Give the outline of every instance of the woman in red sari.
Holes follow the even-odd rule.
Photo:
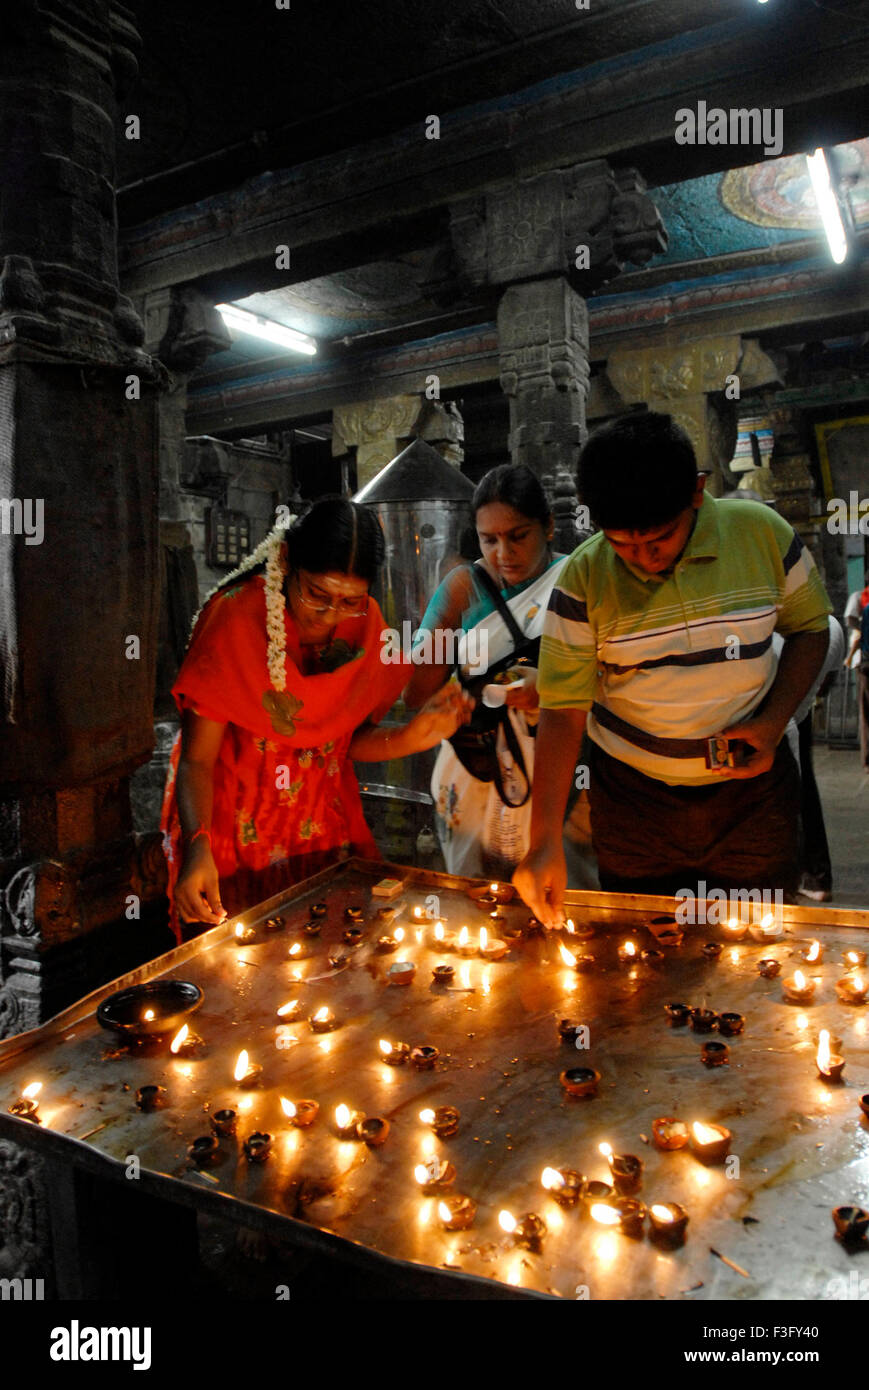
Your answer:
[[[202,609],[172,692],[182,712],[182,730],[172,755],[161,820],[175,910],[183,920],[217,923],[348,854],[378,857],[366,820],[351,760],[375,761],[399,757],[434,746],[464,722],[467,701],[458,690],[446,688],[403,728],[384,732],[376,727],[398,696],[410,673],[407,667],[381,661],[383,616],[368,591],[383,556],[383,536],[374,513],[345,499],[321,499],[287,531],[274,532],[252,557],[266,563],[228,580]]]

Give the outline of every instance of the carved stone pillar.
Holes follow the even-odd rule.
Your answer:
[[[777,379],[777,369],[755,342],[730,334],[684,343],[674,348],[655,346],[635,350],[621,349],[612,354],[607,363],[607,377],[626,403],[646,403],[650,410],[668,414],[686,431],[694,447],[699,469],[711,473],[707,486],[712,495],[718,496],[736,484],[726,468],[734,453],[737,431],[737,402],[743,392]]]
[[[824,512],[824,504],[816,493],[810,466],[806,424],[801,409],[790,406],[777,406],[768,413],[775,438],[770,463],[773,488],[779,511],[797,530],[826,579],[834,603],[840,613],[847,599],[847,584],[844,561],[837,546],[826,546],[825,541],[831,539],[826,529],[816,518]]]
[[[415,427],[425,404],[421,395],[407,395],[355,403],[336,407],[333,412],[333,456],[340,457],[348,452],[351,447],[356,447],[357,485],[358,491],[398,455],[416,432]]]
[[[666,232],[636,170],[614,171],[600,160],[532,177],[456,205],[451,211],[452,242],[459,284],[469,289],[492,288],[504,290],[497,313],[501,346],[501,384],[510,400],[510,452],[514,463],[525,462],[546,482],[556,519],[556,544],[570,552],[577,544],[575,473],[579,451],[585,436],[585,399],[588,387],[588,325],[585,296],[621,272],[626,262],[643,264],[666,247]]]
[[[0,384],[0,492],[16,522],[0,543],[0,1036],[28,1027],[149,952],[144,943],[164,915],[165,866],[155,841],[131,833],[128,775],[150,755],[157,602],[156,405],[161,369],[143,349],[143,323],[118,288],[114,196],[116,92],[135,74],[137,39],[126,10],[113,0],[44,0],[5,6],[0,17]]]

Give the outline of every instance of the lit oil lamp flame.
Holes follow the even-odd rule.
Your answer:
[[[242,937],[244,930],[243,924],[239,922],[235,925],[234,930],[235,937],[240,939]]]
[[[249,1056],[247,1050],[242,1050],[239,1054],[234,1072],[234,1079],[239,1082],[247,1075],[249,1068]]]
[[[468,944],[469,938],[469,931],[467,926],[463,926],[460,931],[458,941],[459,946],[464,946]]]
[[[489,890],[491,894],[497,894],[498,890],[498,885],[495,881],[489,884]]]
[[[859,954],[853,950],[846,953],[846,958],[849,964],[858,965],[860,962]]]
[[[427,1165],[422,1163],[415,1166],[414,1171],[414,1177],[417,1183],[422,1186],[430,1181],[430,1173]]]
[[[435,1121],[435,1110],[428,1108],[419,1111],[419,1119],[423,1124],[430,1125]]]
[[[596,1203],[591,1207],[590,1214],[593,1219],[603,1225],[615,1225],[619,1223],[620,1219],[618,1211],[612,1207],[602,1203]]]
[[[572,919],[567,918],[565,922],[565,930],[570,934],[574,934],[576,930],[575,925]]]
[[[150,1009],[146,1009],[144,1013],[144,1020],[149,1021],[153,1020],[155,1016],[154,1010]]]
[[[313,1014],[313,1019],[318,1022],[325,1022],[329,1016],[329,1010],[327,1006],[323,1006]]]
[[[334,1113],[335,1117],[335,1122],[339,1129],[343,1129],[348,1126],[351,1116],[351,1112],[348,1106],[342,1103],[337,1106]]]
[[[562,943],[559,946],[559,950],[563,963],[569,967],[574,967],[576,963],[576,955],[565,947]]]
[[[626,941],[623,946],[623,951],[626,956],[634,956],[636,953],[636,944],[632,941]]]
[[[393,1049],[392,1044],[385,1040],[381,1039],[379,1042],[379,1047],[383,1056],[387,1057],[392,1053]]]
[[[717,1142],[721,1137],[720,1132],[701,1122],[694,1122],[692,1126],[695,1139],[699,1145],[706,1145]]]
[[[548,1191],[560,1191],[565,1185],[565,1179],[560,1171],[551,1167],[545,1167],[541,1176],[541,1185]]]
[[[768,912],[761,918],[760,925],[762,929],[768,929],[775,925],[775,917],[772,912]]]
[[[674,1214],[668,1207],[658,1204],[654,1204],[650,1209],[650,1214],[657,1220],[661,1222],[672,1222],[674,1218]]]
[[[404,940],[405,934],[404,928],[398,927],[394,933],[394,937],[397,942],[400,942]]]
[[[293,1000],[286,1003],[277,1009],[278,1016],[284,1017],[294,1012],[298,1006],[298,1000]]]
[[[296,1115],[297,1111],[296,1105],[291,1100],[281,1097],[280,1100],[281,1107],[285,1116],[289,1119],[293,1119]]]
[[[612,1158],[613,1152],[612,1146],[607,1142],[601,1142],[598,1147],[601,1154],[608,1159]]]
[[[438,1203],[438,1212],[439,1218],[442,1222],[447,1223],[451,1221],[452,1217],[452,1213],[449,1206],[446,1202],[442,1201]]]
[[[301,944],[297,942],[293,944],[290,948],[288,953],[290,957],[295,957],[300,954],[302,949]]]
[[[815,939],[807,952],[805,958],[808,963],[816,962],[818,960],[820,953],[821,945],[819,941]]]
[[[855,992],[862,992],[865,988],[865,983],[860,973],[853,975],[852,982]]]
[[[807,985],[807,980],[803,973],[799,970],[796,970],[794,974],[794,984],[797,990],[803,991]]]
[[[484,951],[488,943],[488,931],[485,927],[481,927],[479,934],[479,950]]]
[[[504,1209],[499,1212],[498,1220],[501,1229],[509,1234],[516,1230],[517,1221],[508,1210]]]
[[[444,940],[445,930],[443,922],[438,921],[434,929],[434,938],[440,942]]]
[[[180,1028],[173,1039],[170,1045],[170,1051],[177,1054],[187,1037],[189,1032],[189,1026],[185,1023]]]
[[[22,1090],[21,1094],[24,1099],[34,1099],[38,1095],[42,1088],[43,1083],[39,1082],[35,1082],[30,1084]]]
[[[417,921],[422,919],[423,915],[423,909],[418,905],[413,908],[413,916]]]
[[[830,1034],[828,1030],[821,1030],[819,1037],[819,1041],[816,1061],[819,1071],[827,1073],[830,1069],[831,1052],[830,1041]]]

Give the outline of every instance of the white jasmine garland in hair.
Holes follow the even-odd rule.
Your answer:
[[[268,648],[267,661],[270,681],[276,691],[284,691],[286,682],[286,644],[284,582],[287,570],[286,547],[281,534],[273,538],[267,554],[265,581],[266,624],[268,637]]]

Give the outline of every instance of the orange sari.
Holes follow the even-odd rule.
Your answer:
[[[222,903],[230,914],[237,913],[349,854],[380,857],[364,817],[357,780],[348,751],[353,732],[366,721],[379,722],[397,698],[410,675],[405,663],[387,664],[381,660],[383,617],[373,598],[365,615],[340,622],[327,655],[336,668],[309,675],[301,674],[302,652],[293,618],[285,610],[286,688],[277,693],[269,681],[264,577],[247,578],[214,596],[202,611],[172,692],[182,713],[185,709],[226,726],[215,766],[211,844],[220,879]],[[172,924],[181,939],[173,895],[183,856],[176,794],[176,778],[181,742],[179,734],[173,747],[160,821],[168,864]]]

